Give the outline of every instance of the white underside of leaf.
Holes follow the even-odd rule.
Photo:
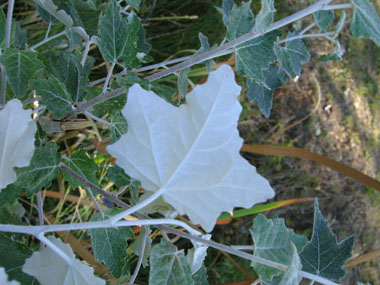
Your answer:
[[[242,108],[237,99],[241,89],[236,83],[232,69],[224,64],[215,71],[210,73],[207,83],[198,86],[186,96],[186,103],[177,108],[168,103],[152,92],[144,90],[136,84],[130,88],[127,103],[122,112],[128,122],[128,132],[124,135],[114,144],[109,146],[108,151],[117,159],[117,164],[121,167],[131,176],[141,181],[145,190],[155,192],[159,189],[166,188],[163,199],[170,204],[181,214],[187,214],[194,224],[200,224],[206,231],[211,231],[220,213],[224,211],[230,211],[235,207],[243,207],[247,208],[273,197],[274,193],[267,180],[258,174],[253,166],[240,156],[239,152],[243,141],[239,136],[237,128],[238,119]]]
[[[16,181],[16,174],[13,168],[16,167],[21,167],[28,166],[34,150],[34,135],[37,129],[35,121],[32,120],[31,115],[31,110],[24,110],[20,101],[15,99],[8,102],[0,112],[0,191],[8,185]]]
[[[34,252],[32,256],[26,260],[22,270],[24,272],[33,276],[43,285],[80,285],[87,284],[102,285],[106,284],[105,281],[95,276],[92,268],[76,259],[71,247],[67,244],[63,243],[60,239],[53,236],[49,236],[48,239],[69,256],[72,260],[72,265],[70,266],[52,250],[48,246],[39,252]]]

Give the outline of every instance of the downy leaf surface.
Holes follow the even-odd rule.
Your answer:
[[[190,265],[188,264],[183,250],[178,251],[177,247],[165,239],[163,237],[158,245],[153,246],[151,253],[150,260],[150,265],[149,284],[155,285],[160,284],[164,284],[173,285],[180,284],[193,285],[194,283],[192,276]]]
[[[72,99],[70,94],[67,90],[65,85],[56,78],[54,76],[50,76],[47,80],[31,80],[31,88],[35,90],[37,95],[41,97],[41,104],[46,105],[48,110],[52,112],[55,119],[60,119],[66,116],[69,112],[73,110]]]
[[[60,21],[56,18],[54,16],[39,5],[36,5],[37,11],[40,16],[41,16],[42,20],[48,24],[50,24],[55,25],[60,23]]]
[[[293,243],[296,247],[298,252],[301,252],[307,241],[305,237],[294,233],[293,230],[289,229],[285,226],[284,219],[275,217],[271,219],[267,219],[264,215],[260,214],[254,219],[253,227],[249,230],[254,241],[254,256],[256,256],[286,265],[290,264],[292,260],[292,253],[293,255],[291,244]],[[282,275],[282,271],[252,261],[252,265],[262,280],[272,281],[273,277]]]
[[[28,258],[22,268],[23,272],[36,277],[41,284],[60,285],[84,284],[105,285],[105,281],[94,275],[93,269],[89,266],[79,261],[75,256],[71,249],[70,245],[63,243],[60,239],[50,235],[48,238],[54,245],[58,247],[69,256],[72,261],[71,265],[67,264],[60,256],[48,247],[45,248],[39,252],[34,252],[32,256]]]
[[[313,14],[318,27],[323,31],[326,32],[328,32],[328,27],[333,23],[334,17],[334,12],[330,10],[326,11],[325,11],[321,10],[323,11],[318,11]]]
[[[134,237],[132,230],[128,227],[121,227],[119,228],[108,228],[92,229],[88,230],[88,233],[91,237],[91,243],[95,258],[99,261],[103,262],[113,275],[118,278],[122,275],[126,263],[127,253],[127,240]],[[100,213],[94,214],[91,219],[92,222],[105,220],[121,212],[122,210],[114,208],[108,209],[104,212],[104,216]]]
[[[274,65],[270,65],[268,69],[263,71],[263,73],[265,80],[265,86],[257,83],[251,80],[247,80],[246,84],[248,88],[248,97],[250,101],[257,100],[259,108],[265,117],[269,118],[272,107],[273,96],[273,92],[277,89],[281,87],[288,80],[285,74],[278,66]]]
[[[220,213],[224,211],[230,211],[235,207],[249,207],[273,197],[274,193],[266,179],[256,173],[256,169],[240,156],[239,151],[243,141],[238,135],[237,122],[242,108],[237,99],[241,89],[236,83],[231,67],[223,65],[215,71],[210,73],[207,83],[198,86],[186,96],[186,104],[176,107],[168,103],[152,92],[146,91],[136,84],[129,89],[127,104],[122,112],[128,122],[128,132],[115,143],[107,147],[109,153],[116,158],[116,163],[130,175],[140,181],[143,188],[149,193],[164,189],[163,199],[172,206],[181,214],[187,214],[194,224],[200,224],[207,231],[211,231]]]
[[[99,28],[98,35],[99,47],[106,61],[122,63],[127,67],[132,65],[131,64],[136,58],[137,51],[136,47],[138,38],[137,34],[140,26],[138,22],[134,21],[129,23],[121,16],[120,7],[116,0],[111,0],[106,6],[105,10],[101,15],[99,19]]]
[[[22,267],[25,262],[25,260],[31,256],[33,252],[28,248],[24,245],[4,235],[0,234],[0,267],[4,267],[5,271],[8,275],[8,280],[17,280],[20,284],[25,285],[29,285],[31,284],[36,285],[40,283],[33,277],[29,275],[22,271]]]
[[[37,59],[37,54],[33,52],[29,51],[20,51],[17,49],[13,49],[9,48],[11,49],[6,49],[4,53],[0,57],[0,62],[4,67],[8,78],[8,82],[10,86],[16,97],[23,97],[28,88],[29,82],[34,76],[37,72],[43,68],[43,65],[41,61]]]
[[[254,16],[252,12],[250,7],[251,1],[242,4],[240,7],[235,4],[233,5],[232,9],[229,13],[228,21],[226,25],[227,33],[226,37],[230,41],[240,36],[249,32],[252,28],[254,24]]]
[[[302,261],[303,271],[304,271],[332,280],[338,281],[345,276],[345,272],[342,268],[346,261],[350,258],[354,242],[354,238],[352,235],[339,243],[337,243],[336,235],[332,233],[327,222],[322,215],[319,208],[318,200],[316,199],[314,209],[314,221],[312,238],[305,247],[300,256]]]
[[[368,38],[375,42],[380,47],[380,19],[378,15],[374,6],[367,0],[351,0],[354,6],[354,16],[353,20],[351,24],[351,30],[353,35],[356,40],[362,37]]]
[[[16,168],[17,177],[16,186],[23,188],[29,197],[36,193],[45,187],[46,188],[50,186],[51,182],[56,176],[58,173],[57,166],[60,161],[60,154],[56,151],[58,151],[58,147],[55,143],[50,143],[45,146],[35,150],[29,166],[28,167],[20,168]]]
[[[281,69],[290,77],[293,78],[301,75],[301,68],[303,64],[309,61],[310,55],[302,40],[300,39],[294,39],[296,40],[287,41],[285,47],[278,44],[274,46],[274,51],[280,64]],[[296,31],[288,34],[288,38],[290,38],[297,35]]]
[[[209,44],[208,37],[204,35],[204,34],[200,32],[198,35],[199,41],[200,39],[201,47],[197,52],[197,54],[200,54],[206,52],[210,50],[210,46]],[[205,61],[206,67],[208,72],[211,72],[213,64],[213,62],[210,58],[209,60]]]
[[[276,11],[274,7],[274,0],[261,0],[261,9],[255,20],[255,30],[258,32],[265,32],[268,26],[272,24],[273,22],[274,17],[273,15]]]
[[[34,133],[37,131],[36,122],[31,119],[31,110],[24,110],[21,101],[14,99],[8,102],[0,112],[0,191],[8,185],[16,181],[16,172],[14,171],[14,167],[21,167],[28,166],[33,155],[34,149]]]

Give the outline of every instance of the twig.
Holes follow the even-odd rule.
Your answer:
[[[320,10],[329,10],[346,9],[351,8],[354,6],[350,3],[345,3],[343,4],[327,5],[323,8]]]
[[[102,94],[105,94],[107,90],[109,82],[111,78],[113,71],[114,68],[116,64],[117,63],[113,62],[112,63],[108,71],[107,76],[104,83],[102,91]]]
[[[138,273],[141,267],[144,255],[146,243],[147,237],[148,239],[149,232],[147,231],[145,231],[143,236],[142,239],[142,243],[139,254],[139,258],[134,272],[133,275],[128,284],[131,285],[133,285],[135,280],[136,280]]]
[[[327,32],[329,33],[324,33],[306,34],[301,34],[297,35],[281,40],[275,43],[279,44],[287,42],[298,39],[306,38],[321,37],[327,37],[334,34],[334,32]]]
[[[44,221],[43,206],[41,194],[41,192],[39,191],[36,196],[37,196],[37,205],[38,213],[39,225],[44,225]],[[44,245],[42,241],[40,245],[40,249],[41,251],[44,247]]]
[[[308,31],[315,26],[316,26],[316,23],[313,23],[311,24],[305,28],[299,33],[300,35],[304,34]]]
[[[89,38],[87,41],[86,39],[85,47],[81,61],[81,64],[83,68],[86,62],[87,56],[88,58],[88,53],[90,49],[91,41]]]
[[[29,50],[34,51],[35,51],[36,48],[44,44],[61,36],[66,34],[66,31],[65,30],[61,31],[61,32],[50,37],[46,38],[38,43],[29,48]]]

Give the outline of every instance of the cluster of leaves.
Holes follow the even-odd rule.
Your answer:
[[[103,202],[109,209],[91,216],[91,223],[106,221],[123,211],[114,207],[121,189],[128,188],[129,205],[138,204],[156,195],[161,197],[141,211],[171,217],[185,213],[194,224],[199,224],[210,233],[220,214],[241,206],[247,208],[273,197],[274,193],[269,184],[239,153],[242,142],[236,127],[241,108],[237,98],[241,89],[234,80],[234,73],[230,67],[222,66],[212,72],[212,60],[203,61],[210,73],[207,83],[197,87],[186,96],[189,67],[178,73],[178,94],[180,99],[185,97],[186,103],[177,107],[172,105],[176,91],[140,77],[133,70],[153,60],[149,55],[151,45],[145,41],[145,30],[138,15],[140,0],[110,1],[106,4],[98,0],[35,0],[36,12],[49,26],[45,38],[37,43],[29,43],[28,34],[16,20],[8,21],[0,8],[0,62],[2,69],[2,97],[6,103],[0,111],[0,224],[19,224],[20,220],[13,214],[21,191],[29,198],[54,185],[57,178],[66,182],[70,189],[85,188],[90,196],[106,182],[113,182],[115,191]],[[255,17],[249,1],[238,6],[233,0],[224,0],[220,9],[226,29],[226,41],[231,42],[245,35],[258,34],[234,47],[237,74],[245,78],[250,101],[256,99],[263,114],[268,118],[272,107],[272,93],[290,78],[301,75],[301,66],[311,58],[302,38],[305,31],[291,31],[284,37],[278,27],[274,26],[274,0],[261,0],[261,11]],[[259,258],[251,264],[264,284],[298,284],[302,278],[302,270],[322,278],[339,281],[345,274],[341,267],[350,256],[353,244],[352,236],[338,244],[322,216],[316,201],[313,235],[310,242],[286,228],[281,218],[266,219],[262,214],[255,218],[251,231],[254,256],[278,264],[284,271],[259,263]],[[95,259],[103,263],[114,277],[124,280],[132,279],[128,256],[140,255],[143,266],[150,265],[149,281],[153,284],[207,284],[207,269],[203,264],[208,236],[204,237],[205,245],[193,241],[194,248],[185,253],[165,239],[152,246],[149,226],[144,226],[132,244],[127,244],[135,236],[130,228],[95,228],[88,231]],[[40,283],[87,284],[105,284],[104,280],[94,275],[93,269],[78,260],[69,246],[57,238],[37,236],[48,246],[40,251],[30,251],[23,236],[0,234],[0,268],[0,281],[8,285],[8,278],[24,284]],[[380,20],[369,0],[352,0],[354,12],[351,28],[354,38],[368,37],[380,45]],[[334,25],[334,11],[316,11],[314,17],[317,27],[338,47],[330,54],[323,56],[320,60],[341,60],[340,46],[337,37],[345,21],[345,13],[341,13],[339,21]],[[102,140],[112,144],[106,149],[116,160],[117,165],[110,167],[112,159],[106,151],[88,152],[82,139],[76,147],[67,146],[68,141],[79,133],[90,141],[95,141],[86,128],[93,126]],[[103,88],[91,83],[89,78],[96,59],[88,55],[90,45],[95,45],[110,68]],[[199,33],[201,45],[198,55],[212,51],[205,35]],[[36,101],[40,107],[34,120],[30,109],[24,110],[21,101],[27,106]],[[125,71],[112,77],[115,66]],[[57,34],[49,36],[51,26],[56,28]],[[140,185],[146,191],[139,197]],[[11,249],[14,253],[10,258],[6,253]],[[51,44],[50,48],[39,49],[46,44]],[[53,41],[64,36],[67,40]]]

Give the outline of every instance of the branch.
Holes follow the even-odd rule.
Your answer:
[[[222,45],[212,50],[194,56],[187,60],[167,69],[146,77],[151,82],[191,66],[233,51],[235,47],[245,42],[256,38],[263,35],[263,33],[252,31],[243,35],[236,39]],[[273,31],[289,24],[312,14],[319,10],[323,10],[332,0],[322,0],[306,8],[272,24],[267,28],[266,33]],[[124,88],[119,88],[105,94],[101,94],[93,99],[82,104],[66,117],[71,117],[84,112],[88,108],[107,100],[118,96],[126,92]]]

